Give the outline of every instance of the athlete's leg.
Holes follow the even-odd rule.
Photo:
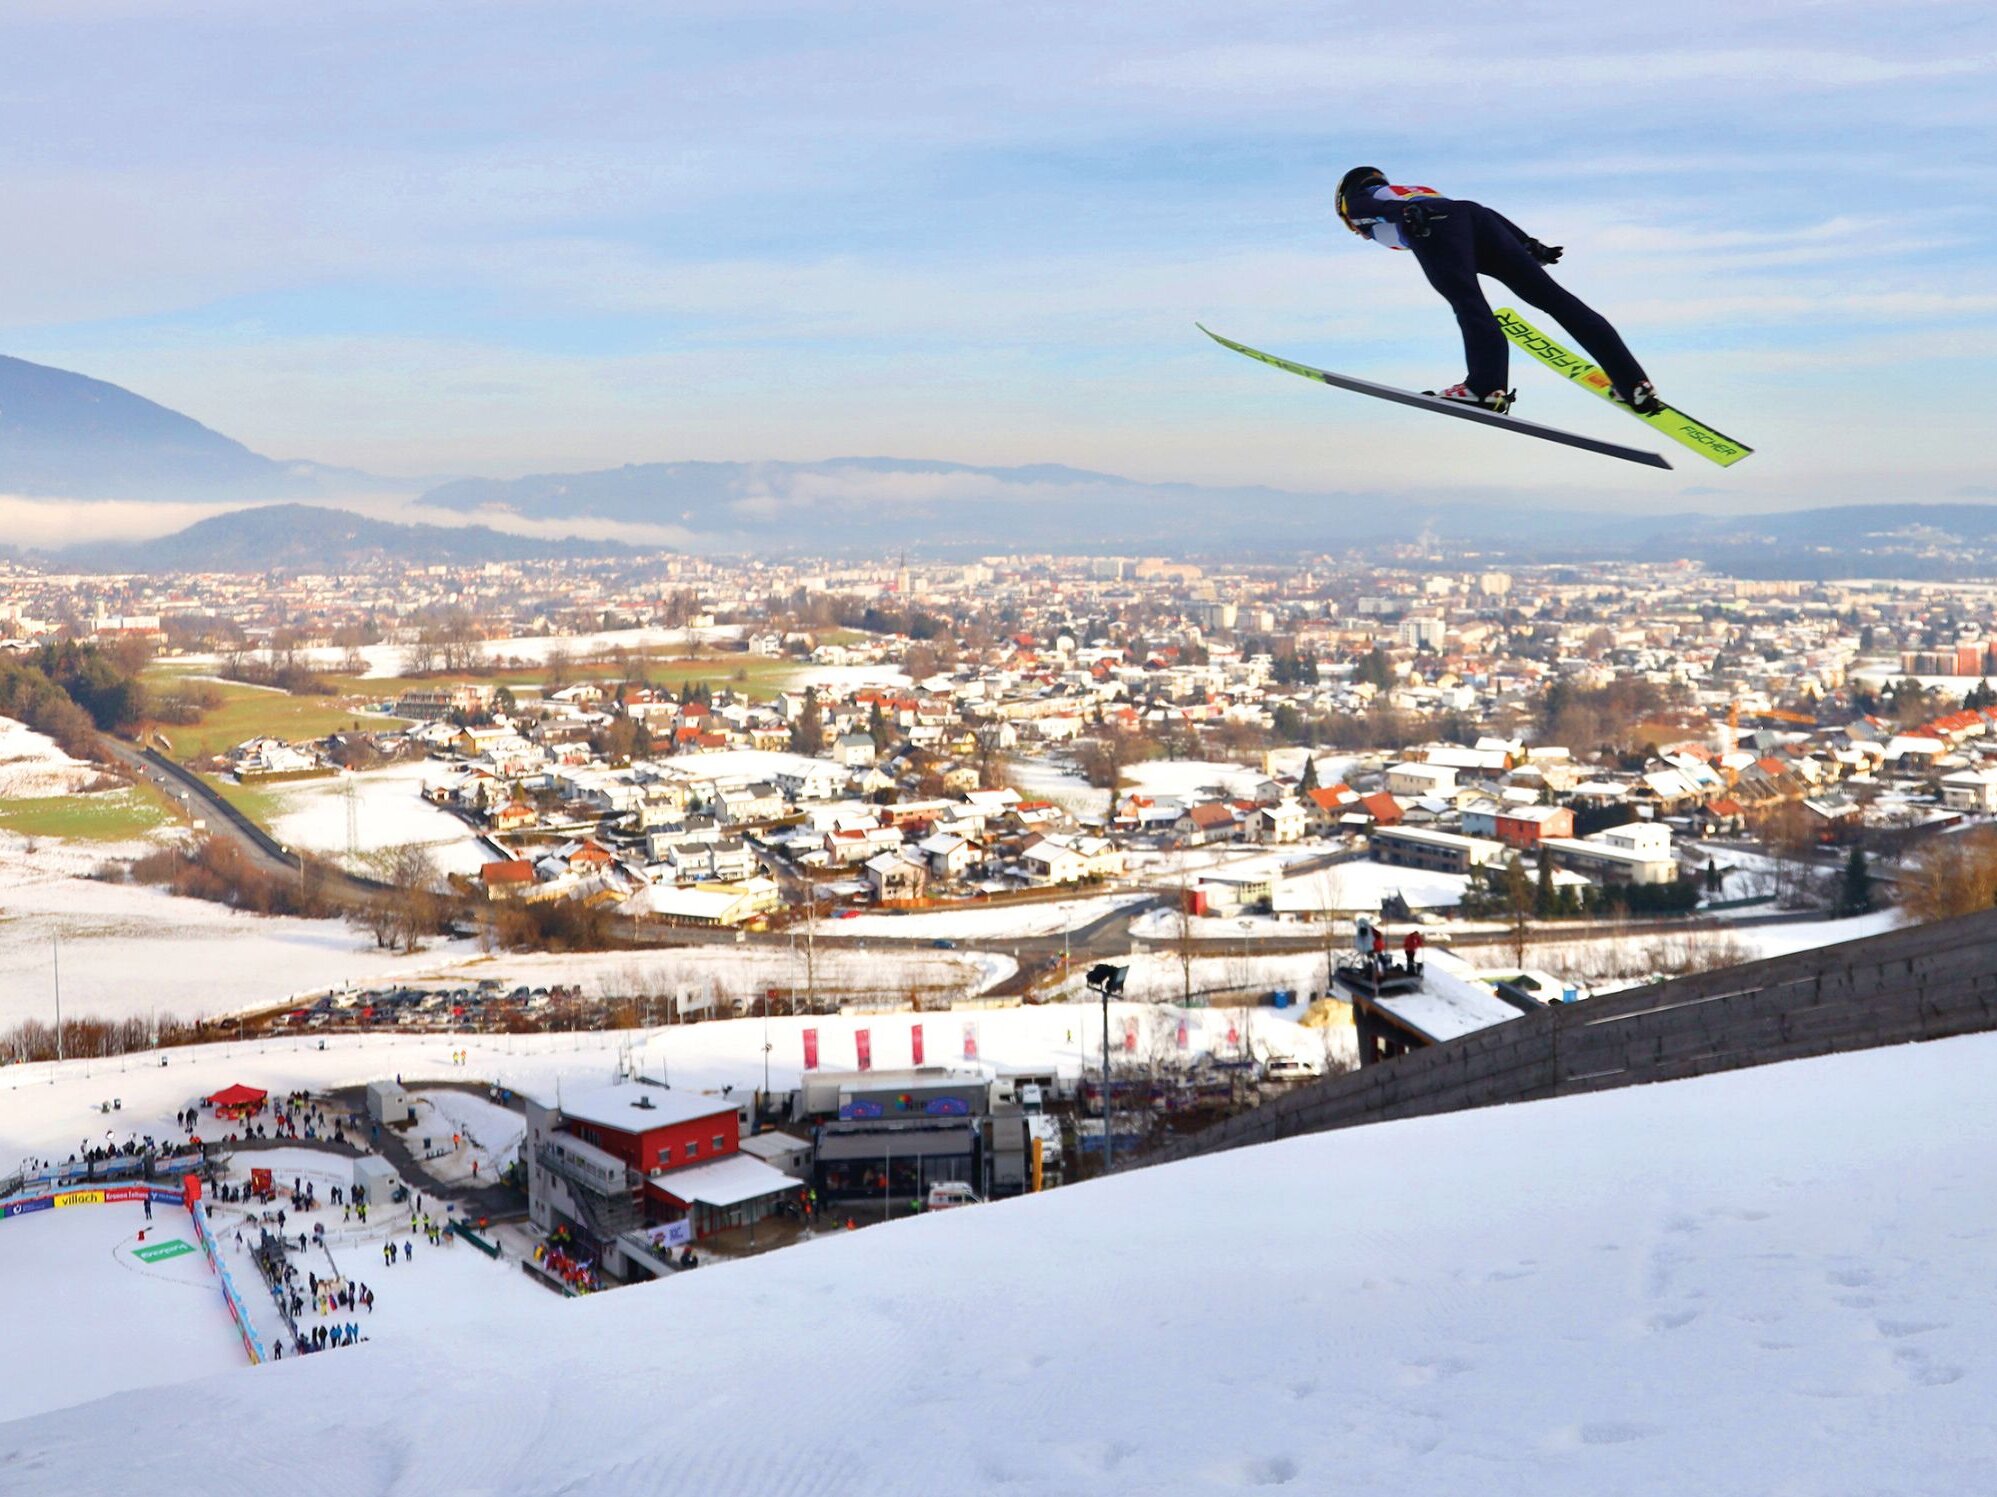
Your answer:
[[[1451,204],[1444,217],[1433,221],[1429,237],[1414,242],[1414,254],[1431,285],[1451,304],[1463,336],[1467,366],[1466,385],[1479,396],[1506,389],[1509,347],[1478,281],[1476,235],[1470,214],[1458,210],[1472,205]]]
[[[1610,322],[1554,280],[1504,221],[1492,211],[1475,204],[1460,204],[1475,221],[1475,269],[1502,282],[1523,300],[1557,320],[1591,356],[1620,393],[1627,394],[1647,376]]]

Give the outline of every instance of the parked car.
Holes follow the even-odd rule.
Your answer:
[[[1273,1056],[1263,1066],[1264,1079],[1270,1081],[1303,1081],[1315,1079],[1319,1073],[1318,1069],[1305,1060],[1290,1056]]]

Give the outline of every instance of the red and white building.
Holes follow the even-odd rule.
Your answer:
[[[545,1232],[563,1224],[598,1243],[613,1273],[617,1238],[649,1226],[686,1221],[693,1239],[764,1219],[801,1194],[801,1182],[740,1150],[740,1118],[731,1098],[635,1081],[613,1085],[561,1090],[553,1101],[527,1100],[527,1157],[531,1218]]]

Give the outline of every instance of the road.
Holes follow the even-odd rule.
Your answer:
[[[99,735],[107,750],[132,774],[147,781],[204,823],[204,832],[233,843],[251,866],[274,878],[299,878],[303,861],[296,852],[278,843],[270,834],[218,794],[203,778],[153,750],[143,750],[107,735]],[[321,891],[333,902],[351,905],[373,903],[389,890],[382,884],[342,872],[331,865],[321,865]]]

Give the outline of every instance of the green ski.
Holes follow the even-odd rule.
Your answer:
[[[1658,431],[1725,468],[1752,454],[1753,449],[1669,406],[1651,415],[1641,415],[1615,397],[1608,377],[1595,365],[1539,331],[1511,308],[1500,308],[1494,313],[1505,334],[1514,344],[1569,380],[1603,398]]]

